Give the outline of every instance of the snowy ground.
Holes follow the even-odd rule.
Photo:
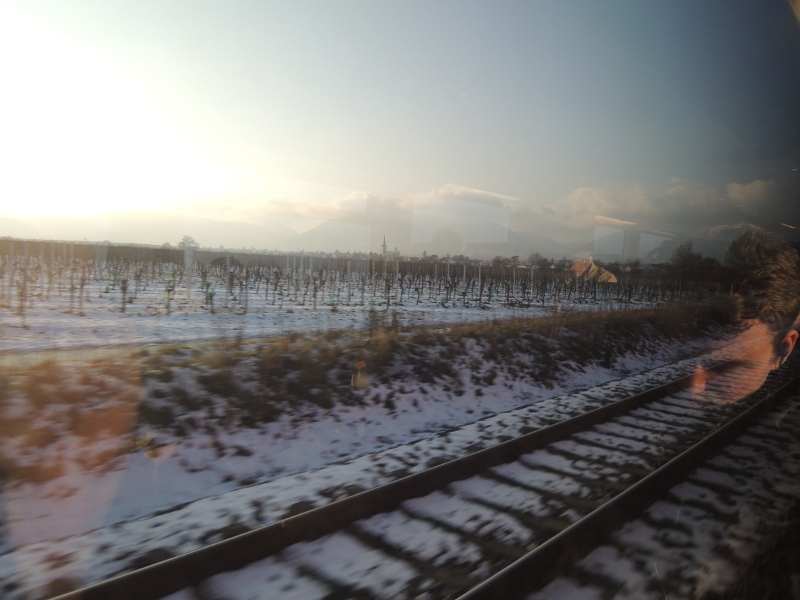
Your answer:
[[[55,579],[87,583],[136,566],[148,558],[174,555],[286,516],[300,507],[318,505],[401,476],[591,408],[611,390],[621,397],[692,370],[697,361],[693,359],[606,385],[604,389],[567,394],[630,373],[645,371],[701,348],[708,340],[699,340],[692,344],[653,344],[647,355],[620,356],[614,369],[593,367],[575,371],[552,388],[522,384],[515,378],[501,376],[478,397],[469,392],[459,398],[411,393],[395,395],[393,410],[381,405],[340,407],[310,415],[298,424],[289,414],[259,429],[238,428],[214,439],[200,428],[188,437],[120,455],[113,461],[102,461],[103,453],[118,448],[121,437],[130,445],[130,437],[103,430],[102,435],[67,436],[44,448],[45,456],[29,454],[31,463],[46,464],[57,454],[68,466],[65,474],[43,482],[17,481],[7,486],[1,498],[6,517],[0,561],[0,587],[44,590]],[[104,383],[107,394],[98,401],[120,425],[133,427],[130,405],[139,401],[142,390],[135,382],[103,372],[83,382],[89,387]],[[22,407],[11,405],[5,415],[24,419]],[[69,411],[49,408],[53,420],[69,418]]]
[[[165,342],[263,338],[289,332],[362,331],[371,318],[370,308],[381,308],[380,298],[353,294],[352,305],[329,298],[328,306],[288,294],[250,299],[246,304],[217,298],[215,315],[198,301],[200,294],[179,290],[167,309],[160,289],[141,290],[123,314],[120,293],[101,282],[89,282],[82,304],[57,290],[39,290],[21,315],[0,307],[0,471],[6,480],[0,499],[0,591],[53,589],[96,580],[141,565],[142,561],[180,553],[292,513],[382,483],[586,409],[594,395],[563,395],[657,367],[700,351],[710,340],[654,340],[637,346],[637,350],[614,354],[607,367],[562,360],[563,371],[557,379],[536,381],[515,372],[537,357],[486,359],[487,345],[466,339],[466,353],[452,362],[444,345],[426,349],[427,354],[454,366],[450,377],[422,382],[406,376],[373,381],[354,404],[336,400],[330,409],[308,401],[293,405],[269,422],[243,427],[235,403],[202,385],[225,368],[193,364],[197,345],[175,350],[156,368],[141,351],[143,345]],[[611,309],[611,304],[549,305],[524,309],[503,307],[496,298],[488,310],[422,297],[421,301],[393,307],[381,318],[403,325],[433,325],[541,315],[567,309],[597,311]],[[673,376],[674,368],[620,384],[620,395]],[[681,372],[694,367],[692,360],[675,367]],[[544,353],[559,353],[546,343]],[[147,407],[149,422],[141,419]]]
[[[292,332],[313,332],[362,328],[368,322],[370,308],[380,311],[386,308],[385,299],[368,291],[364,296],[352,289],[349,303],[345,284],[338,285],[336,294],[321,295],[316,305],[308,295],[281,292],[275,297],[270,293],[250,294],[246,303],[244,297],[224,301],[224,291],[217,294],[214,315],[203,301],[203,295],[198,288],[189,293],[185,286],[179,288],[168,308],[162,287],[155,285],[140,290],[123,314],[120,289],[109,287],[107,280],[91,281],[85,286],[83,303],[65,291],[33,290],[22,315],[16,299],[0,309],[0,354],[71,348],[79,348],[249,337],[261,337]],[[389,314],[395,308],[400,325],[431,325],[541,315],[563,310],[599,311],[615,307],[614,302],[556,303],[536,304],[528,308],[505,307],[498,295],[481,310],[474,301],[466,308],[463,301],[444,302],[444,297],[434,294],[432,298],[422,294],[418,300],[406,298],[402,304],[393,299]]]
[[[800,398],[794,396],[750,429],[723,452],[705,463],[685,481],[676,486],[646,510],[640,518],[630,521],[611,535],[608,541],[574,564],[568,572],[531,596],[529,600],[559,600],[565,598],[596,600],[603,598],[634,599],[679,599],[732,597],[731,589],[753,563],[759,563],[759,554],[767,551],[789,523],[785,520],[800,498]]]

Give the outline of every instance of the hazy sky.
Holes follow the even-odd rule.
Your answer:
[[[798,200],[800,157],[800,26],[785,1],[623,2],[413,2],[216,2],[199,1],[75,2],[61,1],[0,4],[0,216],[95,214],[115,209],[177,209],[211,217],[254,221],[272,218],[301,230],[323,219],[312,207],[339,207],[369,195],[406,202],[450,184],[514,198],[510,220],[524,230],[547,217],[579,225],[596,213],[667,229],[753,221],[769,228],[800,224]]]

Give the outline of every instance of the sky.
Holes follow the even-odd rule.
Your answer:
[[[633,1],[586,2],[215,2],[203,1],[76,2],[61,0],[0,3],[0,219],[0,235],[13,235],[20,219],[82,219],[117,211],[168,211],[188,217],[287,227],[301,234],[332,218],[351,219],[354,212],[401,207],[411,215],[411,241],[427,240],[456,216],[462,221],[447,231],[464,237],[487,219],[513,230],[568,239],[571,232],[594,231],[596,215],[633,222],[646,229],[685,234],[747,222],[789,235],[799,226],[800,27],[791,6],[783,0],[646,3]]]

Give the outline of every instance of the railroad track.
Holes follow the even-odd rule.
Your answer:
[[[212,545],[60,596],[60,600],[107,598],[159,598],[178,592],[181,598],[237,597],[237,593],[252,585],[260,597],[335,598],[508,598],[544,585],[564,566],[596,545],[607,534],[688,476],[702,461],[722,449],[798,384],[791,375],[798,367],[794,360],[776,373],[757,393],[734,404],[720,405],[714,400],[736,385],[738,375],[732,363],[719,364],[703,393],[686,390],[692,377],[685,377],[399,480]]]

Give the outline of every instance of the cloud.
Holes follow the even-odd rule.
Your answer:
[[[756,210],[769,204],[778,199],[781,191],[780,187],[775,181],[767,180],[755,180],[747,184],[730,183],[726,188],[727,195],[734,204],[739,207],[749,211]]]
[[[286,199],[270,199],[266,200],[251,201],[246,204],[229,203],[207,204],[203,206],[203,214],[215,213],[215,217],[230,220],[234,218],[257,221],[266,217],[277,216],[308,219],[319,221],[334,218],[341,214],[341,208],[331,205],[308,204]]]
[[[764,230],[750,223],[738,223],[731,225],[721,225],[713,227],[707,230],[705,237],[712,240],[721,240],[729,242],[739,237],[744,232],[750,230],[750,231],[763,232]]]
[[[258,222],[266,218],[281,217],[310,220],[316,222],[337,218],[353,212],[366,212],[369,202],[381,202],[376,195],[355,191],[324,201],[305,202],[286,198],[262,198],[250,196],[227,196],[210,200],[196,205],[194,212],[214,218],[225,220],[238,220]]]
[[[568,219],[580,222],[589,219],[593,220],[596,215],[615,210],[621,203],[622,197],[615,195],[609,190],[593,187],[583,187],[575,190],[566,196],[559,206],[561,214]]]
[[[596,215],[633,221],[632,216],[653,212],[658,205],[654,196],[641,186],[634,186],[605,188],[593,187],[582,187],[575,190],[566,196],[552,207],[552,214],[561,218],[564,226],[571,228],[584,228],[593,226]]]
[[[416,194],[416,200],[423,202],[431,198],[454,198],[498,206],[505,206],[519,202],[518,198],[508,196],[483,190],[452,184],[447,184],[439,188],[434,189],[426,193]]]
[[[672,178],[670,187],[662,194],[654,195],[655,202],[654,206],[645,208],[645,214],[661,217],[673,218],[688,215],[698,215],[705,216],[729,210],[730,202],[714,187],[704,183],[676,178]]]
[[[590,227],[596,215],[643,223],[653,228],[663,228],[690,231],[698,228],[740,222],[744,216],[757,214],[763,218],[773,211],[783,192],[775,181],[755,180],[747,184],[731,183],[727,185],[724,192],[713,186],[700,182],[674,178],[662,190],[648,190],[640,185],[578,188],[552,205],[551,213],[562,220],[563,225],[570,228]]]
[[[339,208],[329,205],[315,205],[292,201],[270,200],[266,202],[261,210],[262,214],[272,214],[286,216],[309,218],[319,220],[324,220],[337,217],[342,212]]]
[[[425,193],[418,193],[413,196],[412,242],[418,244],[429,244],[445,238],[453,242],[449,247],[459,246],[463,248],[463,244],[505,242],[508,236],[510,207],[518,205],[518,199],[495,193],[457,185],[448,184]],[[460,243],[455,245],[454,236],[458,236]]]
[[[375,195],[359,191],[354,191],[342,197],[334,198],[330,203],[330,207],[343,211],[355,211],[362,212],[366,211],[369,202],[379,201],[379,198]]]

